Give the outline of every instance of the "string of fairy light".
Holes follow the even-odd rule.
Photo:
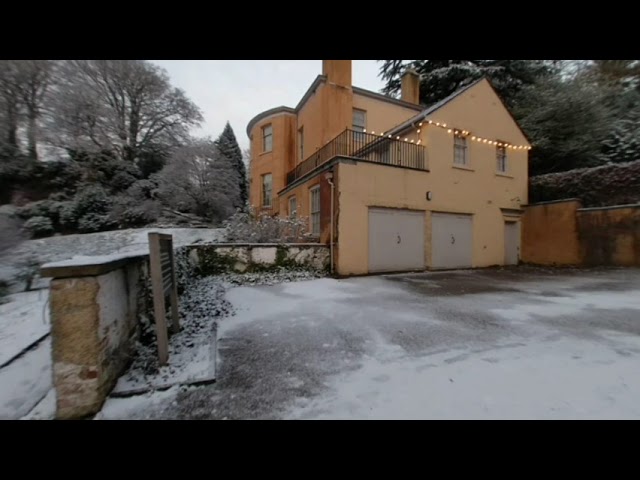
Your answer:
[[[456,135],[462,136],[476,142],[514,150],[531,150],[532,146],[522,145],[514,145],[503,141],[499,141],[481,137],[476,135],[472,135],[470,131],[451,127],[444,123],[438,122],[431,120],[426,120],[418,124],[416,128],[417,133],[421,133],[421,130],[424,124],[441,128],[446,129],[448,133],[452,133]],[[405,136],[404,141],[410,143],[421,144],[422,140],[414,141]],[[388,138],[393,138],[393,135],[387,135],[383,132],[379,133],[380,137],[388,136]],[[400,136],[396,136],[396,140],[403,140]],[[375,131],[369,131],[370,134],[376,135]],[[367,134],[367,129],[363,131]]]

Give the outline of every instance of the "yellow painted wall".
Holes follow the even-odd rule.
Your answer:
[[[249,199],[250,205],[257,209],[261,208],[262,183],[262,175],[270,172],[273,176],[272,196],[277,198],[277,192],[284,188],[286,180],[286,173],[294,167],[293,163],[295,148],[295,133],[296,119],[294,115],[283,113],[265,119],[255,125],[251,133],[251,152],[252,158],[251,162]],[[273,147],[271,152],[263,152],[263,139],[262,128],[270,123],[273,128]]]
[[[474,214],[472,265],[476,267],[504,264],[504,216],[500,208],[519,209],[527,200],[528,169],[527,165],[528,151],[507,151],[508,175],[496,174],[496,151],[494,146],[469,142],[470,169],[453,167],[453,134],[434,126],[421,129],[421,133],[403,134],[402,137],[421,141],[427,146],[429,173],[361,162],[356,165],[341,163],[339,167],[339,209],[338,232],[340,254],[337,267],[340,275],[363,274],[368,272],[368,206],[425,210],[425,249],[426,267],[430,265],[431,211]],[[527,144],[525,139],[488,84],[481,82],[464,93],[435,113],[433,119],[460,129],[468,130],[480,136],[499,139],[521,145]],[[426,201],[426,191],[432,191],[432,201]]]
[[[367,112],[366,119],[366,127],[368,132],[373,131],[377,133],[387,131],[409,119],[417,115],[420,111],[402,106],[355,93],[353,96],[353,108],[364,110]]]

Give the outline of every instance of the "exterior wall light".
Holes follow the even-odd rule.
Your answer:
[[[426,198],[429,202],[430,201],[432,200],[432,196],[433,196],[431,191],[427,191],[426,194]]]

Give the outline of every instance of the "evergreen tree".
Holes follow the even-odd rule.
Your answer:
[[[380,75],[386,82],[383,92],[387,94],[396,95],[401,91],[401,77],[406,68],[412,68],[421,75],[420,92],[420,101],[426,105],[431,105],[445,98],[457,90],[484,76],[489,79],[507,105],[511,105],[515,97],[523,87],[534,84],[538,79],[552,74],[555,70],[551,62],[535,60],[415,60],[411,61],[395,60],[382,60]]]
[[[238,185],[240,193],[240,204],[234,207],[243,209],[247,206],[248,194],[246,168],[243,159],[243,155],[233,130],[229,122],[227,122],[225,128],[218,138],[215,143],[221,154],[227,157],[231,162],[237,173]]]
[[[618,97],[614,109],[616,119],[614,120],[610,134],[603,143],[603,152],[608,161],[617,163],[640,160],[640,95],[632,90]]]

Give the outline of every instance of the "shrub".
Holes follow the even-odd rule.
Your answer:
[[[308,220],[302,217],[291,218],[267,216],[267,215],[256,216],[252,210],[246,213],[239,212],[231,216],[229,220],[223,224],[226,229],[226,241],[233,242],[262,243],[289,243],[315,241],[317,239],[307,232]]]
[[[117,224],[113,221],[109,215],[100,214],[91,212],[86,214],[79,218],[78,223],[78,231],[82,233],[91,233],[109,230],[116,228]]]
[[[24,227],[27,231],[31,234],[32,238],[40,238],[49,236],[54,233],[54,229],[51,221],[49,218],[42,216],[34,216],[25,222]]]
[[[558,200],[570,198],[577,198],[581,199],[585,207],[593,207],[635,203],[640,203],[640,160],[633,162],[610,164],[592,168],[585,168],[531,177],[530,182],[530,203]]]

